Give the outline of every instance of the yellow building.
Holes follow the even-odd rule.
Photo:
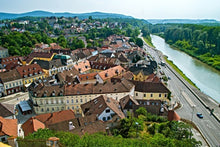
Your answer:
[[[36,107],[34,107],[36,114],[49,113],[62,110],[71,109],[77,114],[81,114],[81,109],[80,105],[92,100],[101,95],[104,95],[112,98],[119,101],[122,98],[127,95],[129,95],[133,96],[134,92],[134,85],[130,82],[126,80],[121,80],[123,81],[115,83],[109,82],[104,83],[106,84],[100,84],[94,83],[71,85],[70,84],[63,86],[60,85],[42,86],[31,88],[30,93],[30,97],[34,104],[39,105]]]
[[[32,82],[36,80],[45,78],[46,76],[41,67],[37,64],[32,64],[30,65],[20,66],[16,68],[16,69],[22,78],[23,83],[24,87],[25,87],[29,86]]]
[[[161,82],[153,83],[155,82],[146,82],[136,81],[132,81],[132,82],[135,86],[134,99],[139,100],[162,100],[160,101],[169,103],[170,99],[169,97],[170,93],[169,89]]]
[[[32,53],[27,56],[28,57],[23,58],[22,63],[24,65],[28,64],[28,65],[32,63],[34,59],[38,60],[51,61],[56,53],[52,53],[42,52],[32,52]]]

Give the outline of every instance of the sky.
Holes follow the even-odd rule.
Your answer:
[[[81,13],[94,12],[98,11],[100,12],[115,13],[127,15],[132,16],[136,18],[147,19],[215,19],[220,21],[220,0],[0,0],[0,12],[16,13],[31,12],[29,11],[40,10],[54,12],[60,12]]]

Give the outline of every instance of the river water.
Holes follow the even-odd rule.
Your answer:
[[[188,55],[183,52],[173,49],[166,43],[164,39],[160,37],[155,35],[151,35],[153,45],[165,55],[168,56],[168,59],[173,61],[175,65],[177,65],[179,69],[181,69],[186,76],[193,81],[200,90],[211,97],[215,100],[220,103],[220,71],[218,71],[212,68],[198,60]]]

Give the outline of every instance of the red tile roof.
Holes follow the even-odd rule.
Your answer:
[[[40,65],[36,64],[29,64],[31,65],[26,65],[18,67],[16,69],[22,78],[26,77],[30,77],[35,75],[42,74],[43,72],[42,67],[41,69]]]
[[[88,60],[84,60],[84,61],[78,63],[73,66],[81,73],[85,72],[91,69],[90,64]]]
[[[125,72],[125,69],[119,65],[117,66],[116,66],[112,68],[110,68],[104,71],[99,72],[98,74],[101,78],[103,81],[104,81],[115,76],[121,75],[121,74]]]
[[[17,137],[17,129],[18,131],[17,123],[17,119],[4,119],[4,118],[0,116],[0,133],[1,135],[5,135]]]
[[[86,73],[88,74],[83,74],[79,75],[79,76],[80,81],[84,81],[93,80],[97,79],[94,77],[98,74],[96,73]]]
[[[37,131],[37,130],[41,128],[42,129],[46,128],[45,127],[44,123],[42,123],[42,122],[38,120],[33,117],[32,117],[26,121],[22,126],[23,132],[24,130],[24,135],[26,136],[32,133]]]
[[[50,125],[64,121],[70,120],[75,118],[75,115],[73,111],[71,110],[65,110],[61,111],[52,113],[48,113],[39,115],[36,116],[31,118],[25,122],[22,126],[22,128],[24,131],[26,135],[35,131],[40,128],[45,128],[49,126]]]

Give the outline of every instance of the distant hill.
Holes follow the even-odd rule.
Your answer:
[[[24,17],[28,16],[33,17],[49,17],[53,16],[60,17],[62,16],[67,17],[74,17],[76,16],[81,19],[88,18],[90,16],[92,16],[94,18],[133,18],[133,17],[120,14],[110,13],[95,12],[87,13],[70,13],[66,12],[62,13],[55,13],[44,11],[34,11],[30,12],[17,14],[13,13],[4,13],[0,12],[0,20],[5,19],[15,19],[20,17]]]
[[[187,24],[199,24],[214,23],[220,23],[219,21],[212,19],[147,19],[148,22],[152,24],[163,24],[172,23],[176,23],[180,24],[178,23]]]

